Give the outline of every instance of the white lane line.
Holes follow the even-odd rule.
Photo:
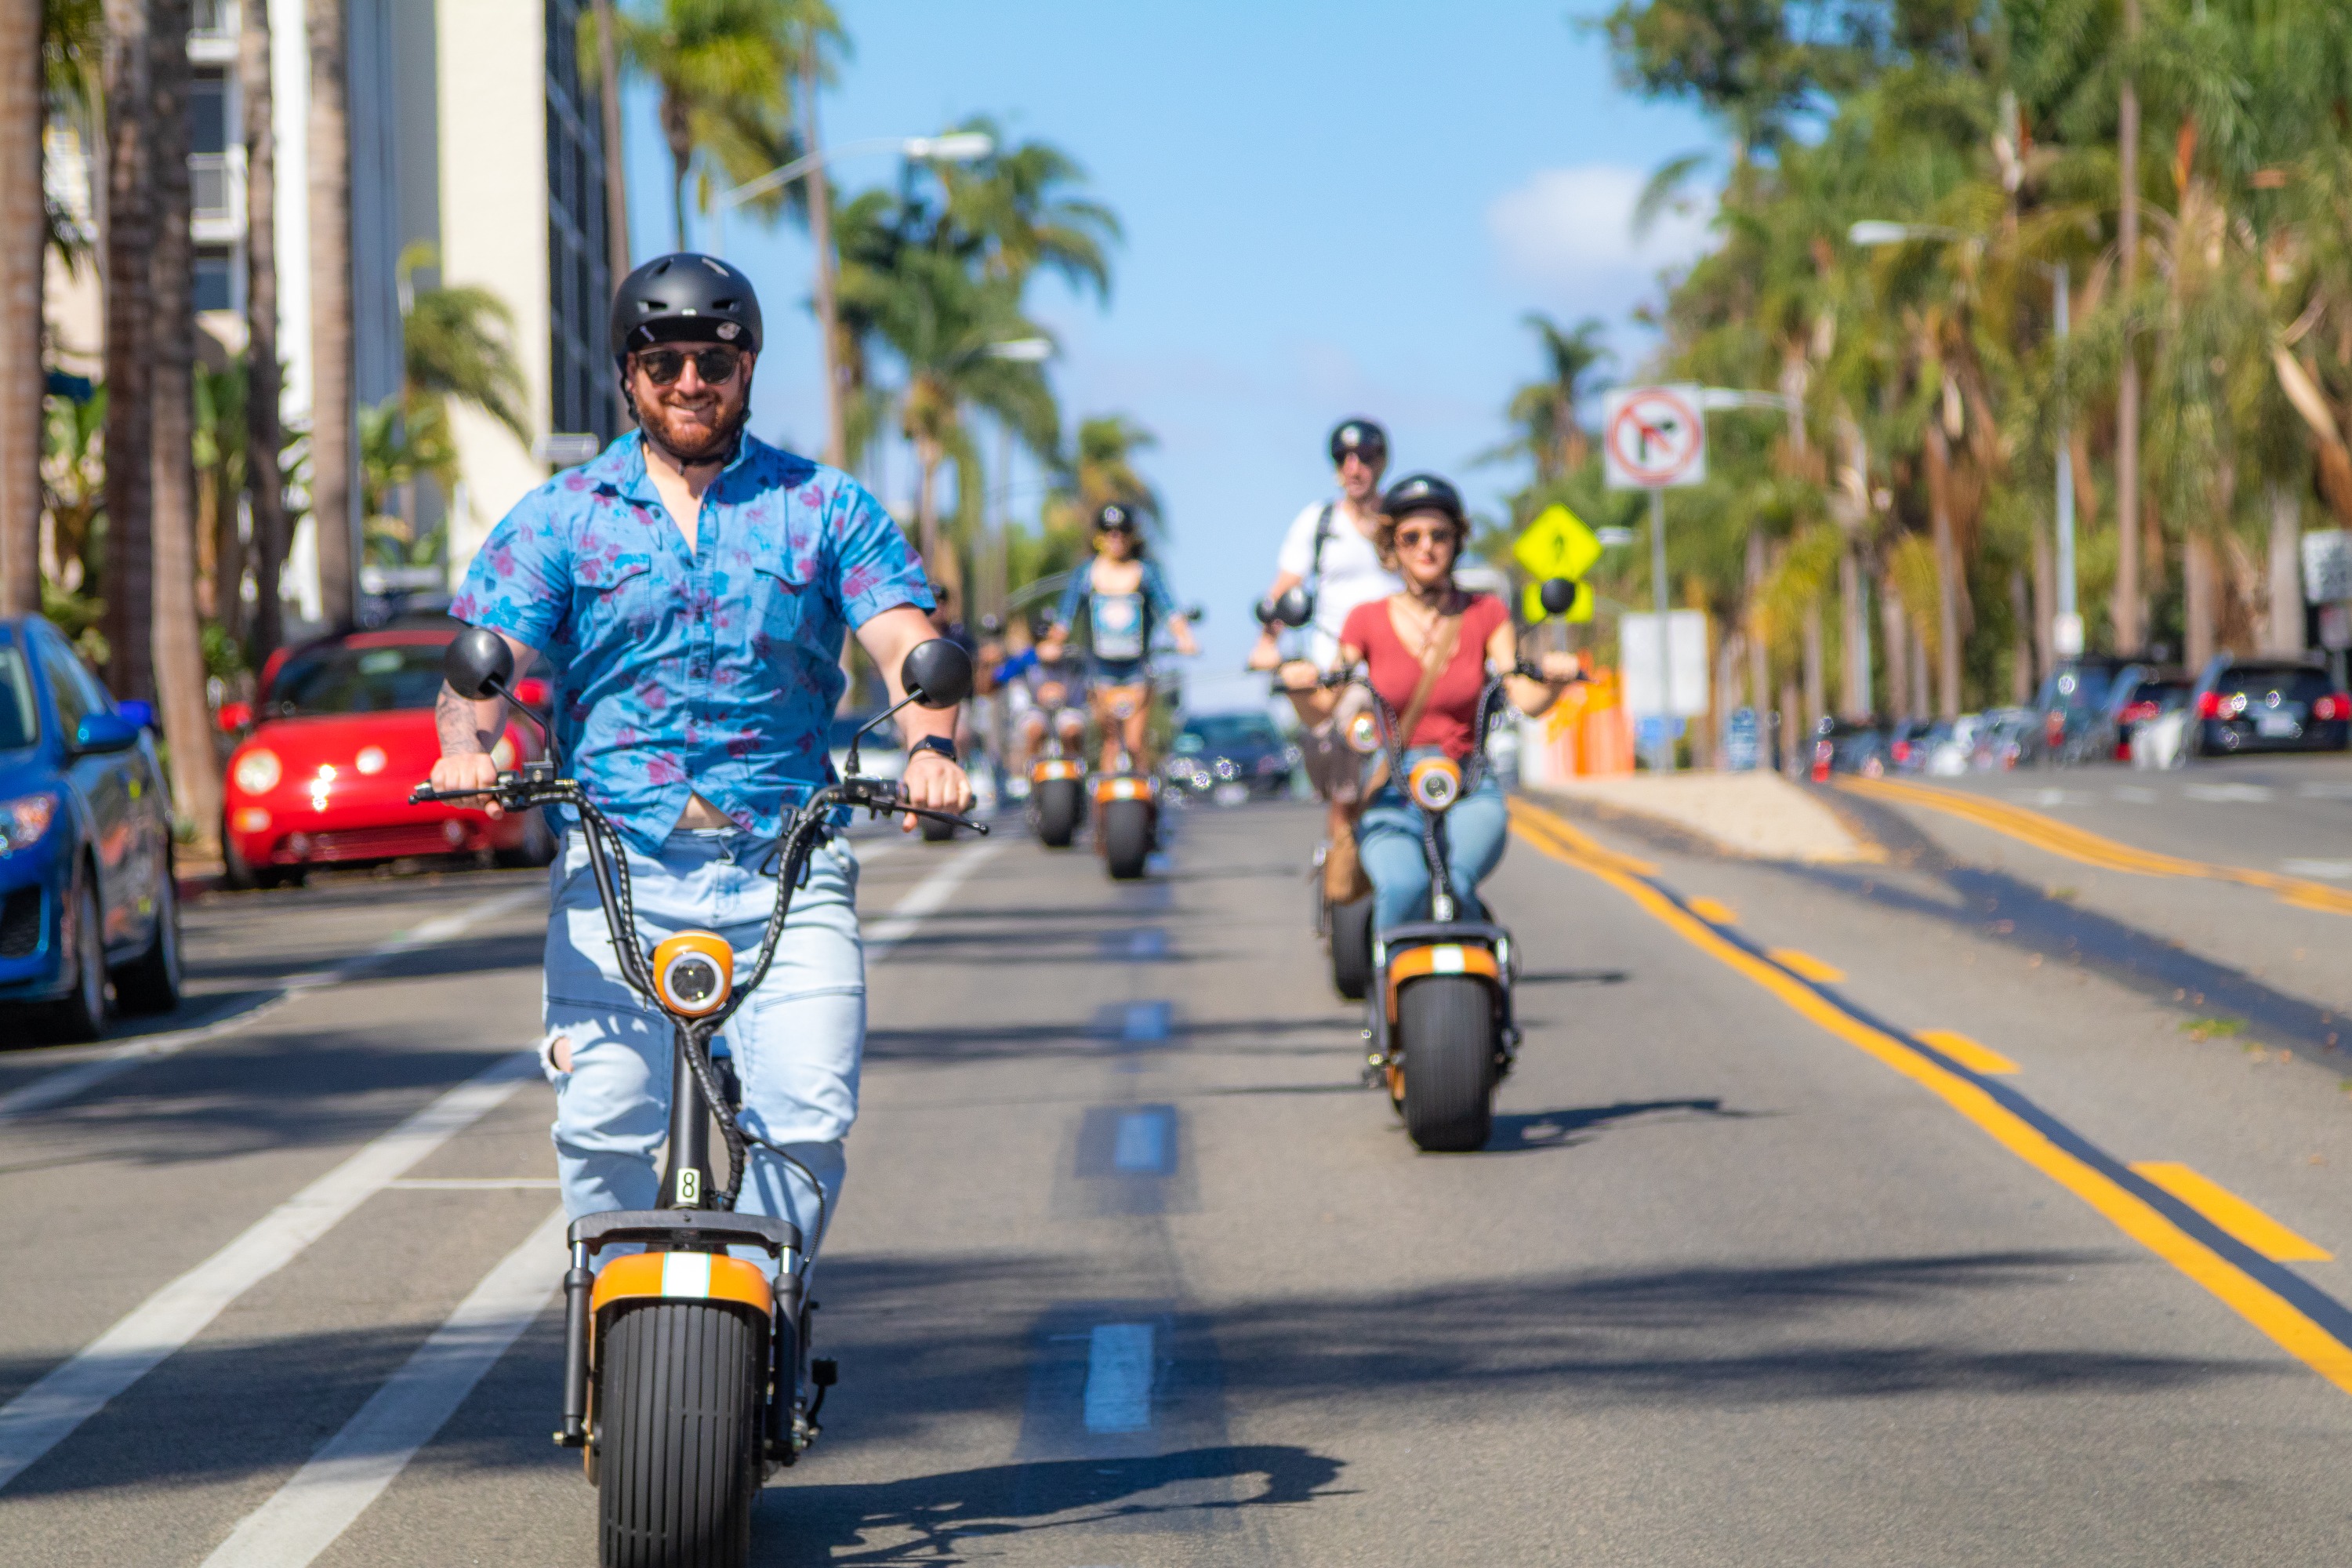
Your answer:
[[[58,1103],[91,1087],[146,1063],[172,1057],[190,1047],[249,1026],[308,991],[348,981],[370,967],[406,951],[446,940],[480,922],[545,898],[544,888],[535,885],[502,893],[406,930],[375,947],[327,968],[287,977],[276,994],[243,1012],[196,1028],[152,1035],[100,1048],[100,1053],[0,1097],[0,1124]]]
[[[446,1092],[285,1201],[216,1253],[163,1288],[96,1340],[0,1409],[0,1489],[148,1372],[185,1345],[237,1297],[283,1267],[369,1198],[505,1100],[539,1072],[535,1050],[503,1057],[494,1067]]]
[[[2292,875],[2320,879],[2352,879],[2352,859],[2288,859],[2281,862],[2282,869]]]
[[[560,1285],[565,1253],[566,1216],[558,1208],[487,1276],[425,1342],[310,1459],[205,1560],[204,1568],[305,1568],[347,1530],[448,1421],[481,1380],[546,1306]]]
[[[1153,1329],[1149,1323],[1109,1323],[1096,1325],[1089,1335],[1088,1363],[1083,1399],[1084,1425],[1092,1433],[1126,1433],[1148,1430],[1150,1425],[1150,1398],[1153,1367]]]
[[[1003,847],[995,841],[983,840],[969,846],[929,875],[897,903],[889,916],[875,923],[864,935],[865,956],[869,964],[881,961],[890,951],[916,931],[923,919],[943,908],[959,886]]]

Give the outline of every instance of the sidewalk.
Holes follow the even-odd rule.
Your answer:
[[[1744,858],[1817,863],[1877,862],[1885,858],[1881,849],[1850,831],[1834,812],[1805,789],[1770,772],[1703,772],[1661,775],[1643,773],[1566,780],[1528,793],[1574,805],[1643,818],[1698,837],[1722,852]]]

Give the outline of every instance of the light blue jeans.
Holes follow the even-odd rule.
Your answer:
[[[544,962],[544,1026],[571,1041],[571,1071],[550,1073],[559,1094],[553,1137],[568,1215],[657,1207],[661,1200],[658,1156],[667,1138],[674,1046],[672,1024],[621,979],[585,848],[575,828],[551,873],[551,914]],[[827,1215],[837,1199],[845,1170],[843,1142],[856,1118],[865,1016],[864,956],[856,912],[857,860],[837,837],[814,852],[765,982],[741,1004],[719,1037],[741,1080],[743,1128],[787,1149],[823,1184]],[[735,949],[738,983],[749,976],[775,895],[775,879],[759,871],[772,841],[736,831],[680,831],[668,837],[658,858],[627,852],[637,924],[648,946],[683,929],[714,930]],[[818,1209],[807,1178],[772,1155],[753,1150],[738,1209],[787,1218],[800,1227],[812,1259],[821,1240]],[[713,1137],[714,1174],[723,1181],[724,1147]]]
[[[1392,780],[1370,798],[1356,827],[1360,861],[1374,888],[1374,931],[1430,918],[1430,875],[1422,840],[1423,814]],[[1498,866],[1504,848],[1508,818],[1503,793],[1490,772],[1446,812],[1442,824],[1458,921],[1480,921],[1486,917],[1475,889]],[[1442,754],[1433,747],[1406,752],[1407,768],[1423,758]]]

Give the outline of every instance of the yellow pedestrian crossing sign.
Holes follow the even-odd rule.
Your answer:
[[[1556,577],[1578,579],[1600,558],[1603,548],[1595,534],[1566,505],[1555,504],[1540,514],[1521,534],[1513,546],[1514,558],[1538,580]]]
[[[1525,589],[1524,618],[1531,624],[1546,618],[1538,596],[1541,582],[1558,577],[1578,582],[1600,557],[1603,548],[1595,534],[1566,505],[1555,504],[1547,509],[1521,533],[1512,548],[1515,560],[1537,580]],[[1576,603],[1562,618],[1573,623],[1591,620],[1595,597],[1589,588],[1580,589]]]

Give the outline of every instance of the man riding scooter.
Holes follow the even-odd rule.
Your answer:
[[[750,279],[715,258],[678,253],[641,266],[619,286],[610,326],[622,386],[640,429],[530,494],[498,525],[473,563],[451,613],[506,638],[518,673],[543,658],[553,679],[556,739],[586,795],[621,830],[638,926],[654,934],[708,929],[739,952],[756,948],[777,894],[771,858],[784,815],[828,781],[827,725],[842,692],[841,640],[852,630],[898,697],[901,661],[933,633],[926,576],[892,519],[848,476],[761,442],[743,430],[762,330]],[[855,854],[835,836],[814,850],[775,954],[774,977],[729,1020],[724,1035],[740,1084],[742,1129],[789,1155],[753,1154],[739,1208],[793,1221],[813,1257],[844,1173],[843,1141],[856,1117],[866,1010]],[[569,1215],[651,1209],[661,1200],[655,1156],[666,1132],[673,1029],[624,981],[576,827],[553,871],[544,973],[545,1067],[559,1093],[553,1136]],[[898,720],[910,752],[902,790],[908,805],[960,813],[971,798],[952,737],[954,712],[908,706]],[[490,749],[505,725],[503,700],[467,701],[445,687],[437,712],[443,755],[431,773],[436,790],[487,790],[498,781]]]

